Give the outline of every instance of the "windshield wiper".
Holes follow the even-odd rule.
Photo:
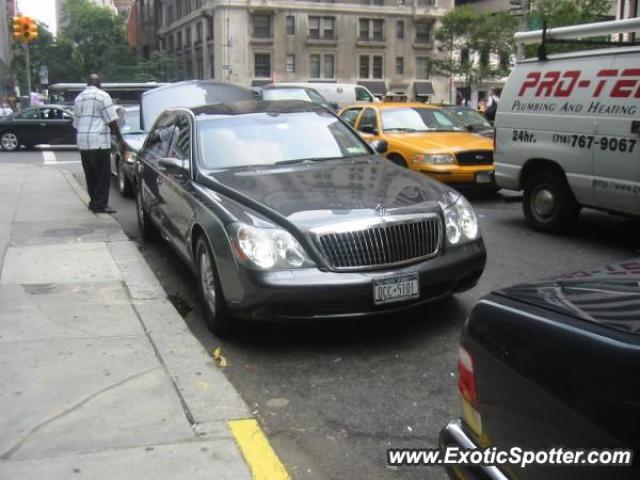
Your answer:
[[[334,160],[338,159],[349,158],[350,157],[314,157],[310,158],[294,159],[288,160],[284,160],[275,162],[275,164],[281,165],[284,164],[291,164],[307,162],[313,162],[329,160]]]
[[[412,128],[400,127],[396,127],[398,128],[388,128],[383,130],[386,131],[390,131],[409,132],[415,132],[419,130]]]

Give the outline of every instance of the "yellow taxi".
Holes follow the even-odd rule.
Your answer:
[[[386,157],[395,163],[426,174],[444,183],[494,185],[493,144],[492,140],[470,132],[446,111],[434,105],[419,103],[393,102],[381,102],[381,103],[353,105],[340,111],[339,116],[357,130],[364,139],[369,142],[383,140],[387,143]]]

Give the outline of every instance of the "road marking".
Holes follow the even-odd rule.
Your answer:
[[[43,150],[42,153],[45,165],[46,164],[58,163],[57,162],[57,158],[54,152],[49,150]]]
[[[275,453],[261,429],[258,423],[255,419],[230,420],[227,423],[244,458],[249,467],[254,480],[292,480],[284,466]]]

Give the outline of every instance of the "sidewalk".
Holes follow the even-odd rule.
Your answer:
[[[233,419],[251,419],[249,409],[185,325],[134,244],[127,239],[114,219],[107,215],[95,215],[86,208],[86,195],[68,173],[47,166],[0,164],[0,383],[0,480],[53,479],[244,479],[257,478],[253,465],[245,463],[237,433],[234,437],[227,422]],[[270,478],[286,478],[286,472],[276,469]]]

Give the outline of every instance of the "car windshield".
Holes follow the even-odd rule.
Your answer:
[[[122,134],[133,134],[142,133],[143,131],[140,127],[140,111],[137,107],[133,109],[127,110],[126,109],[124,117],[124,122],[121,128]]]
[[[464,108],[466,109],[455,109],[448,112],[455,118],[463,125],[481,125],[486,127],[491,128],[491,125],[486,118],[475,110]]]
[[[369,150],[364,142],[331,113],[324,111],[280,113],[257,113],[234,116],[214,116],[198,121],[198,133],[200,145],[200,162],[204,168],[214,169],[255,165],[273,165],[279,163],[288,163],[347,158],[368,154]]]
[[[447,113],[436,109],[415,107],[405,107],[399,108],[381,109],[381,113],[383,129],[385,131],[414,132],[441,131],[464,131],[463,127]]]

